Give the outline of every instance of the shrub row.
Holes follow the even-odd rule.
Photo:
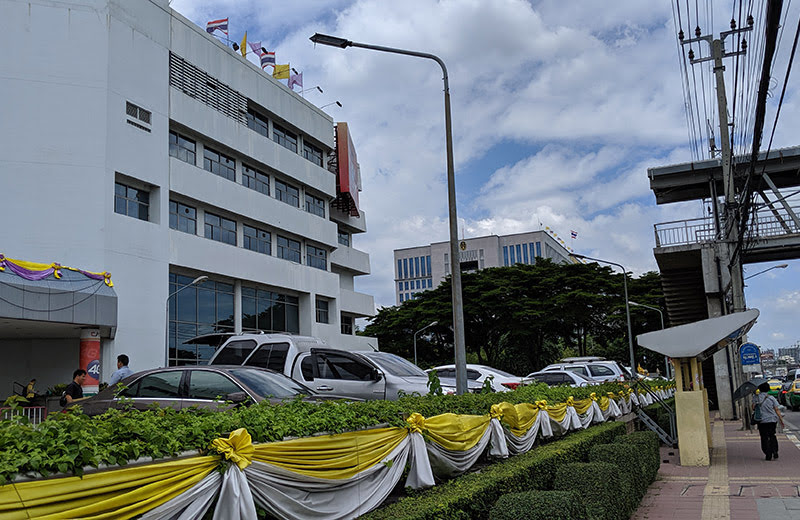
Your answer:
[[[552,489],[558,468],[568,463],[586,460],[593,445],[609,443],[625,432],[625,424],[615,422],[608,422],[569,435],[563,439],[539,446],[528,452],[491,465],[478,472],[468,474],[441,484],[435,487],[376,510],[362,517],[371,520],[391,519],[404,520],[433,520],[486,519],[495,502],[503,495],[510,492]],[[528,511],[526,516],[520,516],[516,518],[538,518]],[[552,515],[545,518],[558,518]]]

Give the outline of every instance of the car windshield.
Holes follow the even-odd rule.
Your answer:
[[[509,373],[495,368],[487,367],[488,370],[492,373],[494,373],[504,377],[514,378],[517,377],[512,374]]]
[[[382,369],[390,374],[401,377],[414,376],[427,377],[427,373],[409,361],[394,354],[383,352],[368,352],[362,354],[376,363]]]
[[[261,397],[266,397],[270,396],[278,398],[294,397],[299,394],[310,395],[314,393],[306,387],[283,375],[262,370],[250,368],[238,368],[229,370],[231,374]]]

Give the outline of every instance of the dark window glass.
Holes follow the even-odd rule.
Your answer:
[[[224,400],[228,394],[243,391],[243,389],[232,381],[226,376],[222,374],[205,370],[192,370],[190,374],[190,379],[188,391],[188,398],[193,399],[203,399],[212,400],[217,399]]]
[[[159,398],[175,398],[179,397],[179,384],[182,376],[182,372],[176,371],[169,371],[160,373],[150,374],[142,378],[138,384],[138,391],[136,397]]]
[[[300,242],[286,238],[287,237],[277,236],[277,256],[280,258],[289,260],[293,262],[300,263],[301,261],[301,253]]]
[[[221,153],[209,148],[204,148],[204,169],[210,172],[232,181],[235,181],[235,160]]]
[[[207,238],[236,246],[236,222],[214,214],[205,212],[204,235]]]
[[[323,166],[322,154],[322,150],[311,144],[304,141],[303,146],[303,156],[308,160],[319,166]]]
[[[327,252],[326,250],[309,245],[307,245],[307,265],[316,268],[323,270],[327,270]]]
[[[299,298],[264,290],[256,290],[251,288],[243,287],[242,296],[242,320],[244,329],[253,330],[261,330],[267,332],[288,332],[299,333]]]
[[[321,323],[329,323],[329,302],[325,300],[316,299],[316,322]]]
[[[274,370],[282,373],[285,365],[289,349],[289,343],[280,343],[273,345],[272,351],[270,356],[269,363],[266,368]]]
[[[250,167],[246,165],[242,165],[243,171],[242,184],[247,187],[266,195],[270,195],[269,180],[269,176],[256,169]]]
[[[170,228],[192,234],[196,234],[196,209],[192,207],[173,201],[169,201],[170,217]]]
[[[174,131],[170,131],[169,136],[169,155],[188,163],[194,165],[196,164],[196,145],[194,141],[183,136]]]
[[[276,179],[275,182],[275,197],[279,200],[295,207],[299,207],[299,189]]]
[[[264,254],[271,255],[271,235],[269,232],[253,227],[247,225],[243,225],[243,244],[244,248]]]
[[[592,376],[615,376],[614,372],[610,368],[600,365],[588,365],[589,370]]]
[[[338,234],[338,243],[345,246],[350,246],[350,234],[339,229]]]
[[[251,340],[242,340],[240,341],[230,341],[220,350],[218,355],[214,360],[214,365],[241,365],[254,349],[257,344]]]
[[[305,381],[311,381],[314,379],[313,370],[313,359],[310,355],[301,361],[301,369],[302,375]]]
[[[307,212],[314,214],[323,218],[325,218],[325,203],[323,199],[314,196],[307,193],[305,195],[305,208]]]
[[[475,370],[467,370],[467,376],[469,380],[477,380],[480,376],[480,372],[479,372]]]
[[[297,151],[297,139],[296,135],[286,130],[278,125],[273,124],[273,135],[272,137],[273,141],[296,153]]]
[[[268,121],[266,117],[260,114],[252,109],[248,109],[247,114],[247,126],[262,135],[268,138]]]
[[[341,315],[341,334],[352,335],[353,333],[353,318],[349,316]]]
[[[326,354],[318,356],[326,362],[328,374],[326,378],[356,381],[369,381],[373,379],[373,367],[367,364],[350,357],[336,354]],[[320,377],[323,377],[321,370]]]
[[[115,191],[114,208],[115,212],[121,214],[147,221],[149,218],[149,192],[117,182],[115,185]]]

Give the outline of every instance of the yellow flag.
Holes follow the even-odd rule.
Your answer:
[[[246,31],[241,42],[240,49],[241,54],[244,58],[246,55],[247,35],[247,32]]]
[[[277,79],[289,79],[290,73],[290,65],[286,64],[280,65],[277,64],[274,66],[273,77]]]

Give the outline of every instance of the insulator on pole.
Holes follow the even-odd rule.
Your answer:
[[[699,26],[700,25],[696,26],[695,33],[696,37],[698,37],[699,38],[701,36],[702,32]]]
[[[680,41],[683,41],[685,37],[684,35],[684,31],[681,29],[678,34],[678,37]]]
[[[694,58],[694,53],[692,49],[690,49],[688,53],[688,56],[690,60],[693,60]]]
[[[732,29],[736,29],[736,23],[735,19],[732,18],[730,22],[730,28]]]

